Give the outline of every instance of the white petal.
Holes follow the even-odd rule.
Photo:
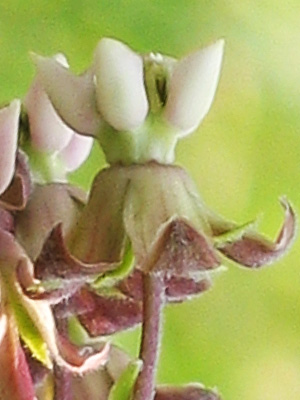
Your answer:
[[[68,145],[64,148],[60,154],[61,157],[64,162],[67,171],[73,171],[77,169],[86,159],[90,153],[93,143],[93,138],[74,134],[71,140]]]
[[[165,118],[173,125],[177,128],[182,131],[182,134],[186,134],[196,129],[210,108],[215,94],[219,78],[223,54],[224,41],[220,40],[210,46],[194,53],[179,61],[175,67],[170,82],[169,93],[165,111]]]
[[[15,160],[17,147],[18,133],[19,120],[20,110],[20,100],[14,100],[10,105],[0,110],[0,194],[3,193],[8,186],[13,176],[15,168]]]
[[[31,140],[34,147],[39,150],[47,152],[55,152],[60,151],[69,143],[74,133],[60,118],[53,107],[40,81],[38,76],[33,82],[24,101],[24,102],[28,115],[30,127]]]
[[[96,108],[95,89],[93,78],[93,72],[90,70],[80,76],[76,76],[69,72],[67,68],[54,58],[45,58],[37,55],[33,55],[34,60],[39,74],[39,78],[54,107],[62,119],[72,128],[79,133],[86,135],[96,135],[101,123],[101,118]]]
[[[143,72],[143,61],[141,57],[121,42],[108,38],[100,40],[95,52],[95,64],[96,88],[98,105],[103,116],[106,121],[117,130],[132,130],[140,126],[145,119],[148,112],[148,101],[144,85]]]

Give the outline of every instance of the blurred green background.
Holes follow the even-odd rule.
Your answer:
[[[225,58],[219,88],[211,111],[198,131],[180,143],[177,153],[177,161],[188,169],[195,180],[207,204],[226,217],[241,223],[260,216],[260,229],[267,235],[275,237],[283,217],[278,198],[285,193],[292,202],[296,210],[300,212],[300,5],[298,0],[225,1],[189,0],[27,0],[0,1],[0,102],[5,103],[16,97],[23,97],[34,75],[34,69],[28,56],[30,49],[47,56],[62,51],[67,55],[73,70],[80,73],[89,63],[96,43],[102,36],[111,36],[123,40],[140,52],[157,51],[179,57],[222,37],[226,40]],[[209,386],[218,387],[225,400],[300,400],[300,248],[298,239],[290,253],[276,264],[261,271],[249,271],[230,264],[226,272],[217,277],[213,290],[202,297],[181,305],[169,307],[165,313],[165,325],[158,380],[165,383],[182,383],[200,381]],[[82,183],[90,183],[99,166],[100,150],[95,150],[92,157],[74,178]],[[118,338],[132,353],[136,351],[139,332],[135,331]]]

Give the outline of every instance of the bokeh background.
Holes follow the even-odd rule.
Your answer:
[[[5,103],[16,97],[23,97],[34,75],[34,69],[28,55],[31,50],[48,56],[61,51],[66,54],[74,71],[79,73],[90,63],[95,45],[102,36],[109,36],[121,39],[140,52],[157,51],[179,57],[224,36],[227,43],[221,80],[213,107],[198,131],[180,143],[177,153],[177,161],[189,170],[207,204],[226,217],[241,223],[260,216],[260,230],[270,237],[275,237],[283,217],[278,198],[285,193],[292,202],[296,210],[300,212],[300,6],[299,0],[245,0],[241,1],[173,0],[0,0],[0,102]],[[183,383],[199,381],[211,387],[218,387],[225,400],[300,400],[300,243],[297,239],[289,254],[273,266],[259,271],[249,271],[228,263],[228,270],[217,277],[213,290],[201,297],[184,304],[167,308],[158,380],[164,383]],[[87,187],[103,162],[100,150],[95,149],[92,156],[73,179]],[[133,354],[137,351],[139,334],[137,330],[116,338]]]

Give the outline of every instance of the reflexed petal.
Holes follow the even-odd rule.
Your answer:
[[[31,180],[29,167],[25,155],[18,150],[16,162],[16,168],[14,176],[10,184],[3,194],[0,197],[0,205],[2,204],[4,208],[12,211],[17,210],[22,210],[26,205],[32,189],[32,185]]]
[[[88,357],[81,356],[75,349],[70,347],[69,343],[59,337],[56,329],[56,325],[50,308],[46,302],[42,301],[37,302],[30,299],[25,296],[20,297],[22,304],[26,310],[31,320],[31,322],[39,331],[55,363],[59,366],[75,374],[81,374],[88,371],[96,369],[101,365],[105,364],[107,360],[109,348],[108,344],[98,352]]]
[[[36,287],[36,292],[34,289],[34,282],[30,280],[27,272],[22,269],[25,265],[19,265],[18,276],[22,288],[29,297],[35,299],[45,299],[50,303],[55,304],[73,295],[81,287],[87,282],[93,280],[99,274],[116,267],[113,263],[86,264],[82,263],[71,255],[65,245],[62,232],[62,226],[58,225],[53,230],[46,241],[38,258],[35,263],[35,277],[42,281]]]
[[[106,121],[117,130],[121,131],[132,130],[140,126],[145,119],[148,112],[148,102],[144,86],[143,71],[143,62],[142,57],[135,53],[128,47],[122,43],[113,39],[105,38],[100,41],[95,52],[95,64],[96,86],[97,100],[101,113]]]
[[[77,304],[79,304],[79,308],[84,306],[91,311],[78,315],[80,321],[91,336],[109,335],[132,327],[141,322],[142,316],[142,304],[126,297],[122,298],[112,297],[106,297],[95,294],[87,290],[83,290],[75,296]]]
[[[256,233],[247,233],[237,240],[231,243],[225,243],[218,248],[225,256],[246,267],[256,268],[274,262],[286,252],[290,246],[295,236],[296,230],[296,219],[295,214],[290,204],[285,200],[281,200],[281,203],[285,211],[285,220],[280,232],[275,242],[271,242],[264,237]]]
[[[85,399],[92,400],[108,400],[110,390],[115,381],[119,379],[119,378],[130,362],[129,356],[115,346],[111,346],[109,357],[105,366],[97,371],[80,376],[76,375],[71,377],[70,388],[71,396],[72,400],[81,400]]]
[[[219,78],[223,53],[223,49],[224,43],[222,39],[210,46],[194,53],[181,60],[175,65],[173,73],[170,80],[169,95],[167,101],[165,112],[165,116],[168,121],[182,132],[182,134],[187,134],[196,129],[209,110],[211,106],[216,90]]]
[[[0,194],[2,194],[8,186],[13,177],[14,172],[15,168],[15,162],[17,146],[18,134],[19,119],[20,109],[20,100],[14,100],[10,105],[0,110],[0,150],[1,154],[0,161]]]
[[[165,278],[166,296],[166,302],[181,302],[187,300],[193,296],[198,295],[209,289],[211,286],[211,278],[209,277],[209,273],[205,273],[202,278],[192,279],[177,277],[176,276]],[[142,287],[143,289],[142,276],[142,272],[136,269],[132,274],[122,281],[118,286],[119,290],[124,294],[132,298],[137,302],[142,302],[143,296]]]
[[[95,368],[106,362],[108,349],[106,347],[98,354],[89,359],[83,359],[80,365],[72,365],[71,360],[65,359],[61,356],[61,351],[65,349],[65,343],[58,342],[56,327],[52,312],[46,301],[34,301],[23,295],[22,291],[18,284],[14,274],[14,270],[20,262],[27,271],[25,276],[28,280],[32,271],[32,265],[22,249],[14,239],[12,235],[7,232],[0,230],[0,262],[2,274],[6,274],[6,282],[10,290],[9,294],[20,334],[26,344],[37,358],[48,366],[51,366],[51,361],[48,354],[48,350],[52,357],[57,364],[75,373],[82,373],[87,370]]]
[[[0,391],[0,398],[3,400],[35,400],[35,397],[33,383],[25,356],[19,340],[17,328],[15,322],[12,318],[2,314],[0,318],[0,352],[1,368]]]
[[[75,374],[81,374],[89,372],[95,371],[101,366],[105,365],[108,359],[110,347],[110,343],[102,343],[101,347],[95,350],[91,347],[87,346],[83,347],[78,347],[73,344],[66,338],[60,335],[57,335],[58,346],[63,359],[67,361],[69,365],[61,365],[62,367]]]
[[[180,387],[170,386],[159,386],[156,391],[155,400],[221,400],[221,397],[215,392],[210,390],[204,389],[202,385],[196,384],[190,384],[185,386]]]
[[[202,279],[198,281],[195,279],[191,279],[172,277],[166,281],[165,279],[167,302],[181,302],[189,299],[193,296],[198,295],[208,290],[211,286],[211,280],[207,273],[207,277]]]
[[[165,272],[167,277],[171,275],[179,277],[191,278],[198,272],[215,269],[220,265],[220,261],[213,247],[208,241],[204,235],[197,231],[188,223],[182,219],[176,219],[169,222],[163,227],[157,240],[154,244],[149,258],[145,264],[146,271],[160,271]]]
[[[93,72],[89,70],[81,76],[76,76],[71,73],[60,63],[53,58],[49,58],[33,55],[34,61],[37,67],[39,79],[51,101],[55,109],[63,120],[68,125],[78,133],[94,136],[97,132],[101,123],[101,118],[96,108],[95,91],[93,77]]]
[[[41,151],[48,152],[60,152],[69,142],[73,135],[73,131],[63,122],[54,109],[42,85],[42,80],[38,75],[33,82],[24,101],[29,120],[31,141],[34,148]]]
[[[123,280],[119,283],[118,288],[124,295],[131,298],[135,300],[135,301],[142,302],[143,298],[143,273],[139,270],[135,269],[127,278]]]
[[[92,138],[83,136],[74,133],[71,140],[67,146],[60,152],[60,156],[64,162],[65,167],[68,172],[73,171],[80,167],[80,166],[86,159],[89,155],[93,144]]]

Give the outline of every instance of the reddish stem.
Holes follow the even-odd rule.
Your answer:
[[[55,364],[54,369],[54,383],[55,381],[54,388],[54,400],[72,400],[71,381],[71,373],[64,368],[62,368]]]
[[[164,281],[161,275],[148,273],[143,276],[143,315],[142,336],[140,353],[140,357],[143,362],[143,366],[135,385],[134,392],[134,400],[153,400],[155,395],[155,376],[158,358],[161,333],[161,314],[165,299],[165,288]]]

